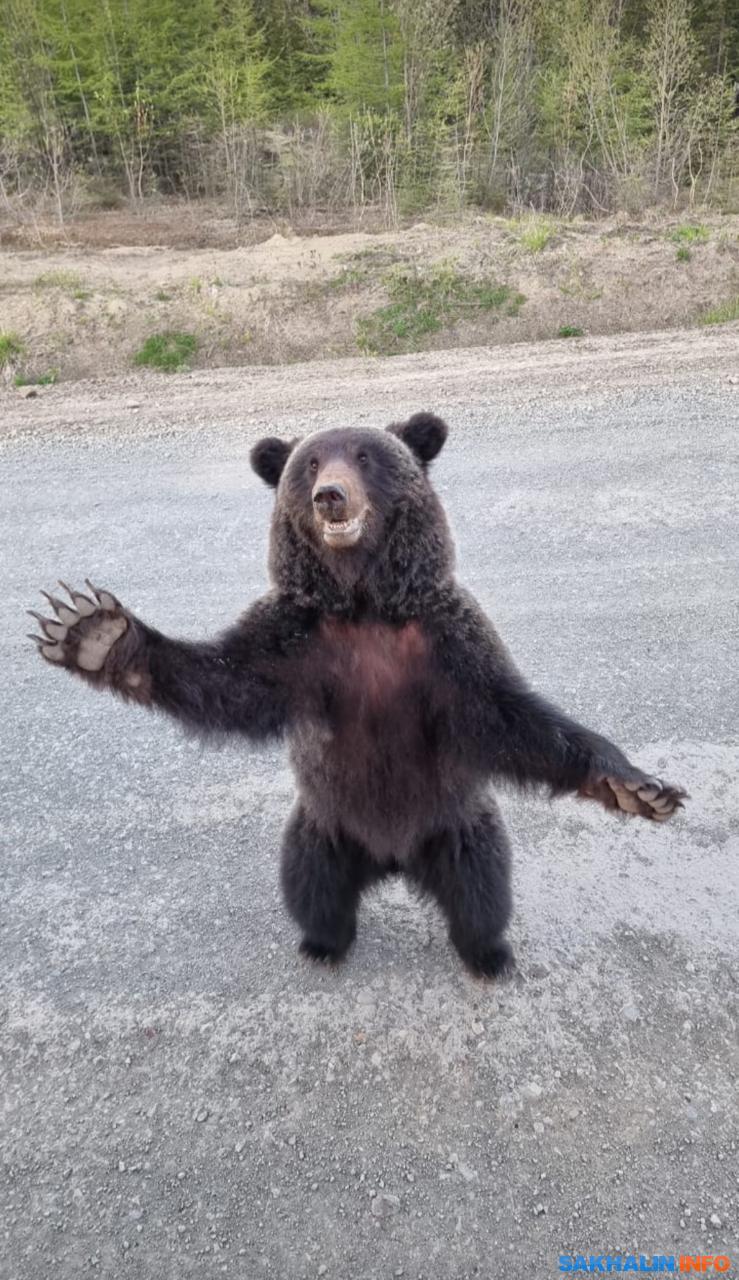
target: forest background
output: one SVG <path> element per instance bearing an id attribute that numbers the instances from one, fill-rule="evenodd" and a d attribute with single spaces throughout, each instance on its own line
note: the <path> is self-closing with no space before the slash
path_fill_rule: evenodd
<path id="1" fill-rule="evenodd" d="M 164 370 L 375 355 L 738 321 L 739 306 L 739 0 L 0 0 L 0 380 L 23 389 L 148 365 Z"/>
<path id="2" fill-rule="evenodd" d="M 312 210 L 358 219 L 370 211 L 387 225 L 424 213 L 472 207 L 500 213 L 534 209 L 566 217 L 693 202 L 734 209 L 739 177 L 739 0 L 30 0 L 0 2 L 0 197 L 8 214 L 48 200 L 59 223 L 82 208 L 108 208 L 161 196 L 223 200 L 239 221 L 277 212 L 293 218 Z"/>

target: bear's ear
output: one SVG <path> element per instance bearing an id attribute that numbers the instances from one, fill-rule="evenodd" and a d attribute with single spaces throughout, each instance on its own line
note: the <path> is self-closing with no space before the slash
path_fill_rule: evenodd
<path id="1" fill-rule="evenodd" d="M 295 446 L 295 441 L 285 441 L 276 437 L 266 437 L 255 444 L 250 453 L 250 459 L 251 465 L 256 474 L 269 486 L 276 488 L 289 456 Z"/>
<path id="2" fill-rule="evenodd" d="M 448 428 L 445 422 L 434 414 L 427 412 L 419 412 L 410 417 L 405 423 L 391 425 L 386 429 L 399 438 L 411 451 L 420 463 L 425 466 L 439 454 L 447 438 Z"/>

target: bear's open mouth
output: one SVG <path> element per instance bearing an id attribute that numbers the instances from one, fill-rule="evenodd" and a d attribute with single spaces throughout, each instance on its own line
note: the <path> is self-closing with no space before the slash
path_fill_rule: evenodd
<path id="1" fill-rule="evenodd" d="M 321 522 L 324 541 L 334 546 L 350 546 L 355 544 L 361 536 L 363 531 L 363 519 L 360 515 L 351 519 L 337 520 L 325 520 Z"/>

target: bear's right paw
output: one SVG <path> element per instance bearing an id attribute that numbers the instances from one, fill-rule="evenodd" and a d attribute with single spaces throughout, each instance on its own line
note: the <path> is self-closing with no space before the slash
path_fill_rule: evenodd
<path id="1" fill-rule="evenodd" d="M 96 588 L 86 578 L 86 584 L 95 599 L 60 583 L 72 601 L 72 606 L 46 592 L 42 592 L 57 616 L 50 620 L 35 611 L 29 610 L 41 629 L 42 635 L 30 634 L 44 660 L 84 673 L 97 673 L 102 670 L 113 647 L 128 628 L 129 621 L 121 605 L 109 591 Z"/>
<path id="2" fill-rule="evenodd" d="M 469 972 L 476 977 L 486 979 L 496 979 L 511 976 L 515 969 L 515 958 L 511 947 L 505 940 L 476 948 L 457 946 L 460 956 Z"/>

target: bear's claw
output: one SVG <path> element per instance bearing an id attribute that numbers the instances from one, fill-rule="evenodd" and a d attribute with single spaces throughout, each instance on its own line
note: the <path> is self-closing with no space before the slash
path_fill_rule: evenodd
<path id="1" fill-rule="evenodd" d="M 67 592 L 74 607 L 47 592 L 42 592 L 57 617 L 48 619 L 34 610 L 28 611 L 38 624 L 43 635 L 30 635 L 45 660 L 88 672 L 97 672 L 102 669 L 113 646 L 129 627 L 128 619 L 116 598 L 108 590 L 96 588 L 86 579 L 86 584 L 94 596 L 94 600 L 60 582 L 60 586 Z"/>

